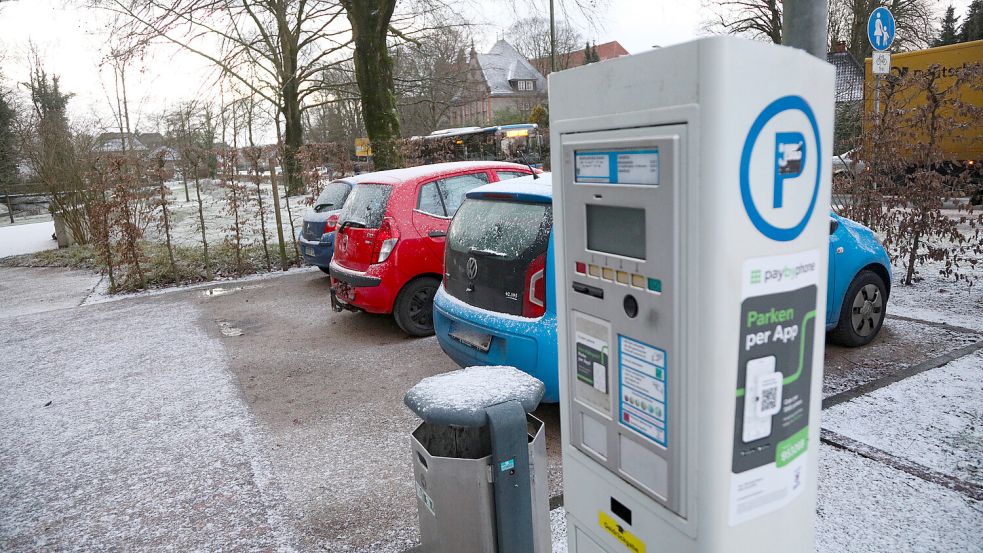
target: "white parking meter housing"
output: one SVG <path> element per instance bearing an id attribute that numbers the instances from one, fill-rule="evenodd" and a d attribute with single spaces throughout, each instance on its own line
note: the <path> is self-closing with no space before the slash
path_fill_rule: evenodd
<path id="1" fill-rule="evenodd" d="M 666 551 L 670 552 L 805 551 L 813 550 L 827 271 L 834 69 L 800 50 L 725 37 L 715 37 L 551 74 L 549 87 L 557 265 L 556 274 L 565 503 L 571 552 Z"/>

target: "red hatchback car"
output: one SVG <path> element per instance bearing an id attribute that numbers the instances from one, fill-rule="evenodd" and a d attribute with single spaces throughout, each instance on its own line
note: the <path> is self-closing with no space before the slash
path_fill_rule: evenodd
<path id="1" fill-rule="evenodd" d="M 355 184 L 338 219 L 334 254 L 330 266 L 332 307 L 339 312 L 344 309 L 374 313 L 392 313 L 399 327 L 411 336 L 433 335 L 433 299 L 442 277 L 445 239 L 449 224 L 468 191 L 487 183 L 528 175 L 532 172 L 528 166 L 510 163 L 477 161 L 445 163 L 364 174 L 345 180 Z"/>

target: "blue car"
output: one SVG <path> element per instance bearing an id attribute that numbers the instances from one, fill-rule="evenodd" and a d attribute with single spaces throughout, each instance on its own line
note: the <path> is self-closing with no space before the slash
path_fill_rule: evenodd
<path id="1" fill-rule="evenodd" d="M 325 274 L 329 273 L 329 266 L 333 256 L 335 232 L 334 225 L 351 190 L 353 185 L 345 180 L 338 180 L 327 184 L 318 197 L 310 210 L 305 213 L 301 229 L 298 235 L 298 244 L 304 261 L 309 265 L 318 266 Z"/>
<path id="2" fill-rule="evenodd" d="M 551 174 L 543 173 L 536 179 L 525 177 L 483 186 L 469 192 L 448 230 L 444 278 L 434 300 L 434 327 L 441 347 L 458 365 L 513 365 L 546 383 L 545 402 L 559 402 L 552 224 L 552 197 Z M 832 341 L 848 346 L 861 346 L 873 340 L 883 324 L 891 280 L 890 262 L 886 252 L 871 230 L 851 220 L 830 213 L 830 244 L 826 328 Z"/>

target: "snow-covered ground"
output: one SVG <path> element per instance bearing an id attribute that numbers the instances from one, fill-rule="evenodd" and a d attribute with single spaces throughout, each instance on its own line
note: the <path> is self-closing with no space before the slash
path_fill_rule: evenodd
<path id="1" fill-rule="evenodd" d="M 919 267 L 916 276 L 920 278 L 910 286 L 903 286 L 900 281 L 905 272 L 900 267 L 894 266 L 894 282 L 888 304 L 888 313 L 935 322 L 940 322 L 983 331 L 983 262 L 977 262 L 975 268 L 966 263 L 962 269 L 975 278 L 977 282 L 961 280 L 957 281 L 939 275 L 940 263 L 930 262 Z"/>
<path id="2" fill-rule="evenodd" d="M 983 504 L 958 493 L 850 452 L 839 450 L 825 445 L 820 448 L 818 512 L 817 521 L 817 552 L 822 553 L 924 553 L 945 552 L 978 553 L 983 550 Z"/>
<path id="3" fill-rule="evenodd" d="M 264 447 L 235 379 L 226 371 L 227 359 L 220 339 L 200 330 L 198 310 L 192 304 L 131 302 L 91 306 L 59 316 L 43 313 L 0 319 L 0 494 L 0 551 L 54 550 L 290 550 L 295 540 L 281 513 L 283 503 L 262 452 Z"/>
<path id="4" fill-rule="evenodd" d="M 169 214 L 173 243 L 187 245 L 199 245 L 201 240 L 197 199 L 193 182 L 189 183 L 189 202 L 185 198 L 184 183 L 177 181 L 167 182 L 171 192 Z M 202 207 L 205 223 L 207 240 L 211 243 L 217 243 L 231 236 L 230 229 L 234 223 L 234 217 L 228 211 L 227 190 L 216 181 L 205 180 L 201 182 Z M 258 211 L 256 184 L 246 183 L 246 189 L 249 200 L 241 209 L 240 216 L 245 243 L 260 243 L 262 231 Z M 281 183 L 280 192 L 281 221 L 284 231 L 284 237 L 289 243 L 292 231 L 290 222 L 292 217 L 295 231 L 299 232 L 304 214 L 309 207 L 304 203 L 305 196 L 290 196 L 289 201 L 290 207 L 289 214 Z M 269 241 L 276 241 L 276 227 L 271 184 L 260 184 L 268 236 Z M 147 230 L 148 238 L 163 240 L 163 233 L 152 224 Z"/>
<path id="5" fill-rule="evenodd" d="M 983 350 L 941 367 L 919 374 L 827 410 L 823 414 L 823 427 L 839 434 L 968 482 L 983 486 Z"/>
<path id="6" fill-rule="evenodd" d="M 9 225 L 0 227 L 0 258 L 16 255 L 32 253 L 57 248 L 57 242 L 51 238 L 54 231 L 54 223 L 49 220 L 45 222 Z"/>

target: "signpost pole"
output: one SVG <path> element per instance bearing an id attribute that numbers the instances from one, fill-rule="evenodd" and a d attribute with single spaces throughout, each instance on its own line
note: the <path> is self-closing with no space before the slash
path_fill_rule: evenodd
<path id="1" fill-rule="evenodd" d="M 873 106 L 874 113 L 875 119 L 874 118 L 875 125 L 879 125 L 880 121 L 880 93 L 881 75 L 875 75 L 875 94 Z"/>

